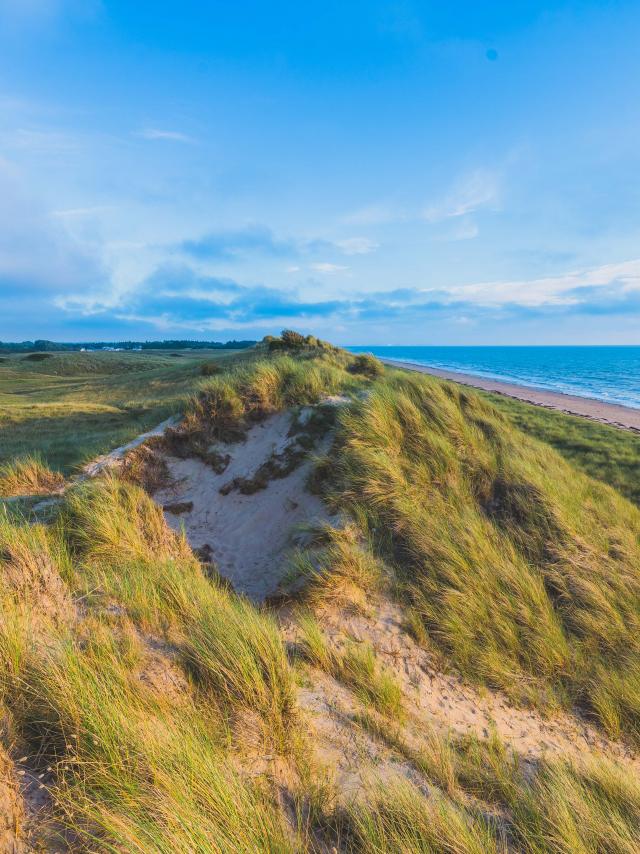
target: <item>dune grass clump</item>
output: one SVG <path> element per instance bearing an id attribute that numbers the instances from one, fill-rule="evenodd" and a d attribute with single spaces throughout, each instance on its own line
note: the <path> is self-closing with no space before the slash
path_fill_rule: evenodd
<path id="1" fill-rule="evenodd" d="M 371 708 L 383 715 L 398 721 L 404 718 L 405 711 L 402 690 L 394 674 L 388 669 L 380 665 L 373 647 L 368 643 L 357 643 L 350 641 L 342 652 L 328 641 L 314 616 L 308 613 L 301 615 L 298 622 L 302 649 L 307 660 L 351 688 L 366 709 Z"/>
<path id="2" fill-rule="evenodd" d="M 13 606 L 22 607 L 33 612 L 34 620 L 47 619 L 56 622 L 64 620 L 71 613 L 71 600 L 64 579 L 69 573 L 69 557 L 63 544 L 56 531 L 49 530 L 44 525 L 12 522 L 0 513 L 0 595 L 6 605 L 10 599 Z M 5 626 L 9 628 L 10 616 L 5 614 Z"/>
<path id="3" fill-rule="evenodd" d="M 415 612 L 419 615 L 430 640 L 446 652 L 464 674 L 505 690 L 515 699 L 545 705 L 576 703 L 588 709 L 613 736 L 624 733 L 640 739 L 640 512 L 614 491 L 578 473 L 550 448 L 526 437 L 474 393 L 428 378 L 395 374 L 377 382 L 368 398 L 352 405 L 340 414 L 334 500 L 367 521 L 379 552 L 393 564 Z"/>
<path id="4" fill-rule="evenodd" d="M 353 362 L 349 367 L 350 372 L 356 374 L 361 374 L 373 379 L 381 376 L 384 372 L 384 364 L 372 354 L 366 353 L 355 355 Z"/>
<path id="5" fill-rule="evenodd" d="M 472 736 L 459 737 L 430 730 L 421 733 L 420 747 L 407 745 L 400 730 L 388 727 L 385 722 L 369 714 L 359 717 L 365 728 L 411 763 L 437 789 L 426 798 L 417 788 L 406 783 L 374 788 L 363 803 L 357 801 L 347 809 L 346 834 L 356 833 L 355 851 L 407 850 L 428 851 L 511 851 L 529 854 L 579 854 L 602 851 L 624 854 L 637 851 L 640 840 L 640 790 L 636 773 L 603 757 L 586 756 L 578 763 L 559 758 L 541 760 L 527 767 L 495 734 L 482 740 Z M 446 828 L 441 827 L 440 818 L 446 816 Z M 487 848 L 476 849 L 477 840 Z M 447 829 L 456 835 L 447 836 Z"/>
<path id="6" fill-rule="evenodd" d="M 374 555 L 366 538 L 354 523 L 338 528 L 326 526 L 315 533 L 315 547 L 298 551 L 292 560 L 292 576 L 304 584 L 297 596 L 314 610 L 345 607 L 365 612 L 370 608 L 371 598 L 384 585 L 386 571 L 381 561 Z"/>
<path id="7" fill-rule="evenodd" d="M 42 495 L 60 490 L 64 484 L 64 478 L 62 474 L 49 468 L 39 455 L 31 455 L 0 465 L 0 497 L 10 497 L 24 495 Z"/>
<path id="8" fill-rule="evenodd" d="M 367 643 L 357 644 L 352 642 L 347 647 L 341 659 L 339 675 L 343 682 L 351 686 L 365 706 L 371 705 L 376 711 L 397 721 L 404 717 L 404 703 L 401 688 L 396 678 L 390 670 L 379 665 L 373 646 Z"/>
<path id="9" fill-rule="evenodd" d="M 0 703 L 4 703 L 25 757 L 50 790 L 52 809 L 41 821 L 52 838 L 66 839 L 81 850 L 189 852 L 196 851 L 293 851 L 298 847 L 294 830 L 288 827 L 270 778 L 253 781 L 230 750 L 237 726 L 249 719 L 262 721 L 263 751 L 289 752 L 296 735 L 293 681 L 282 640 L 273 620 L 234 594 L 208 582 L 183 539 L 166 529 L 161 510 L 138 488 L 107 476 L 71 489 L 56 523 L 51 527 L 0 523 Z M 151 650 L 168 648 L 192 678 L 181 681 L 179 695 L 154 686 L 139 675 Z"/>
<path id="10" fill-rule="evenodd" d="M 402 852 L 408 854 L 495 854 L 507 852 L 506 840 L 500 837 L 492 823 L 481 814 L 475 815 L 447 798 L 435 793 L 427 797 L 416 786 L 405 780 L 398 779 L 370 787 L 366 799 L 355 801 L 349 805 L 344 818 L 346 834 L 351 840 L 352 850 L 372 854 L 376 852 Z"/>
<path id="11" fill-rule="evenodd" d="M 173 445 L 182 443 L 200 456 L 206 455 L 212 444 L 218 441 L 227 442 L 241 442 L 251 424 L 288 407 L 316 404 L 325 396 L 339 393 L 357 386 L 357 381 L 345 369 L 350 357 L 346 354 L 323 353 L 322 357 L 314 358 L 313 351 L 296 356 L 279 354 L 269 358 L 260 358 L 236 365 L 221 375 L 214 376 L 202 381 L 199 392 L 190 399 L 183 424 L 171 432 L 169 437 Z"/>
<path id="12" fill-rule="evenodd" d="M 272 793 L 244 779 L 225 755 L 226 728 L 213 709 L 186 697 L 178 705 L 145 689 L 132 675 L 110 632 L 102 631 L 81 645 L 69 635 L 53 638 L 31 658 L 23 674 L 24 691 L 18 718 L 30 749 L 55 774 L 56 784 L 52 791 L 57 826 L 90 850 L 145 852 L 149 851 L 176 852 L 242 850 L 289 850 L 283 820 Z"/>

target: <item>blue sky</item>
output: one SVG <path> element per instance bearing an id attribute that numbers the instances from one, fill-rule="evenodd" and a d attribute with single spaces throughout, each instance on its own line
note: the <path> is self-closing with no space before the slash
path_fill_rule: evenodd
<path id="1" fill-rule="evenodd" d="M 640 343 L 640 6 L 639 2 L 418 2 L 414 0 L 242 1 L 0 0 L 0 339 L 249 338 L 291 327 L 346 344 L 461 344 Z"/>

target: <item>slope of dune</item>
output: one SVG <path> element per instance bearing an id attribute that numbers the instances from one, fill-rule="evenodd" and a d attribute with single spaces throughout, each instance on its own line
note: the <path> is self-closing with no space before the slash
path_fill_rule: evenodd
<path id="1" fill-rule="evenodd" d="M 640 648 L 640 512 L 612 489 L 579 473 L 548 446 L 527 437 L 478 395 L 433 378 L 406 375 L 312 341 L 291 352 L 265 351 L 202 382 L 178 425 L 132 449 L 112 467 L 66 489 L 46 525 L 7 512 L 0 520 L 2 770 L 0 830 L 15 850 L 168 852 L 633 852 L 640 846 Z"/>

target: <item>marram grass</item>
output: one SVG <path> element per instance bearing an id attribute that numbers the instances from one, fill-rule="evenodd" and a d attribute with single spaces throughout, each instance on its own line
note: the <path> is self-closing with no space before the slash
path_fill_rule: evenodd
<path id="1" fill-rule="evenodd" d="M 430 378 L 394 374 L 377 383 L 370 395 L 343 410 L 339 420 L 338 445 L 334 452 L 333 501 L 354 515 L 365 518 L 378 552 L 392 563 L 415 613 L 419 614 L 429 638 L 468 676 L 507 691 L 514 699 L 546 705 L 579 704 L 595 716 L 611 735 L 640 739 L 640 511 L 611 489 L 577 472 L 552 449 L 523 435 L 475 394 Z"/>
<path id="2" fill-rule="evenodd" d="M 3 734 L 50 787 L 52 808 L 44 835 L 57 846 L 92 852 L 318 852 L 518 852 L 524 854 L 630 854 L 640 849 L 640 796 L 636 773 L 600 758 L 573 763 L 561 758 L 526 765 L 494 736 L 484 740 L 402 728 L 415 712 L 393 673 L 385 671 L 366 643 L 333 648 L 322 630 L 323 610 L 369 613 L 379 596 L 394 594 L 433 644 L 469 679 L 499 686 L 520 702 L 582 708 L 612 735 L 637 739 L 640 708 L 639 625 L 639 512 L 616 492 L 580 474 L 548 446 L 527 437 L 477 395 L 426 377 L 407 377 L 391 370 L 351 374 L 349 355 L 328 350 L 294 358 L 278 354 L 206 379 L 188 407 L 190 430 L 242 432 L 255 419 L 285 407 L 315 402 L 328 394 L 351 392 L 351 402 L 342 410 L 324 484 L 343 519 L 297 558 L 306 583 L 299 622 L 306 656 L 350 689 L 362 709 L 352 721 L 386 746 L 415 783 L 392 776 L 367 782 L 346 802 L 321 796 L 332 769 L 317 770 L 314 748 L 302 734 L 296 684 L 277 617 L 207 580 L 184 539 L 168 530 L 160 510 L 141 489 L 108 476 L 69 490 L 53 525 L 32 525 L 4 515 L 0 519 L 0 706 Z M 174 689 L 164 691 L 148 677 L 149 661 L 158 659 L 181 674 Z"/>

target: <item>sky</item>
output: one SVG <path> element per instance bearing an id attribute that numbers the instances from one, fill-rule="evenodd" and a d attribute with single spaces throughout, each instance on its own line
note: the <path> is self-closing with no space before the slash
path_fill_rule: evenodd
<path id="1" fill-rule="evenodd" d="M 632 2 L 361 0 L 179 0 L 0 0 L 0 340 L 247 339 L 292 328 L 343 344 L 640 344 L 640 2 Z"/>

